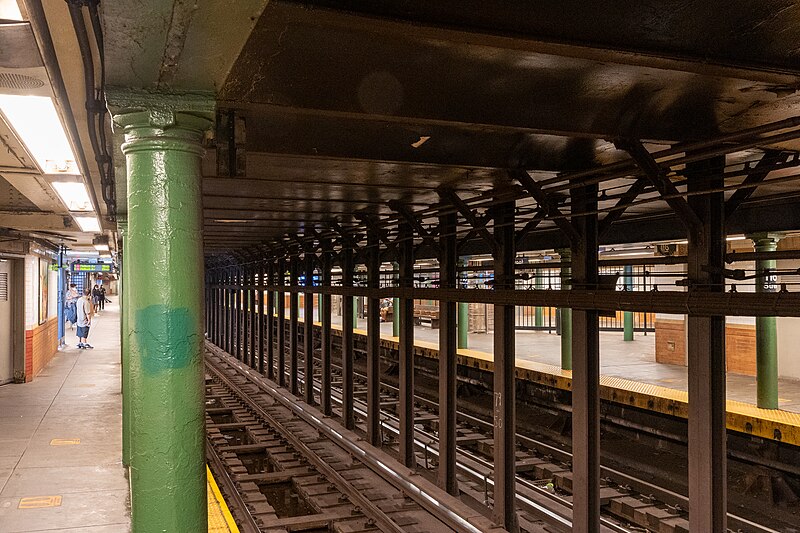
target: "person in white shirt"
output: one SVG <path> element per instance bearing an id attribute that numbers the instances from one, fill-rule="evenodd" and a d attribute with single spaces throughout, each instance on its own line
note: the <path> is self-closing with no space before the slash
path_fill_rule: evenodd
<path id="1" fill-rule="evenodd" d="M 81 349 L 94 347 L 87 342 L 92 317 L 94 313 L 94 308 L 91 299 L 91 289 L 86 288 L 83 295 L 77 302 L 77 334 L 79 342 L 77 347 Z"/>

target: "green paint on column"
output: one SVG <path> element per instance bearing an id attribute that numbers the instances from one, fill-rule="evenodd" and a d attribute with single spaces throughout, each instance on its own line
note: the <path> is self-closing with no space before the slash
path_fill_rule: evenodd
<path id="1" fill-rule="evenodd" d="M 321 323 L 322 321 L 322 311 L 323 307 L 322 302 L 322 294 L 318 292 L 317 297 L 317 321 Z"/>
<path id="2" fill-rule="evenodd" d="M 537 306 L 535 309 L 535 327 L 540 328 L 544 326 L 544 308 Z M 541 269 L 536 269 L 535 274 L 535 289 L 540 290 L 544 288 L 544 282 L 542 274 Z"/>
<path id="3" fill-rule="evenodd" d="M 775 409 L 779 408 L 778 393 L 778 367 L 777 328 L 776 317 L 756 317 L 756 365 L 757 387 L 757 407 L 765 409 Z M 777 275 L 770 273 L 776 269 L 776 260 L 761 260 L 756 262 L 756 271 L 759 276 L 755 281 L 755 289 L 757 293 L 771 293 L 777 291 Z M 780 235 L 763 233 L 749 236 L 753 240 L 755 252 L 772 252 L 776 250 Z"/>
<path id="4" fill-rule="evenodd" d="M 121 372 L 122 416 L 122 462 L 124 467 L 129 467 L 131 460 L 131 422 L 130 399 L 130 353 L 128 336 L 130 329 L 128 318 L 128 298 L 127 293 L 129 289 L 127 267 L 130 250 L 127 234 L 127 221 L 118 220 L 118 227 L 122 242 L 121 274 L 118 286 L 120 305 L 120 318 Z"/>
<path id="5" fill-rule="evenodd" d="M 357 297 L 353 297 L 353 322 L 354 328 L 358 328 L 358 299 Z"/>
<path id="6" fill-rule="evenodd" d="M 633 313 L 629 311 L 625 311 L 623 314 L 623 327 L 624 341 L 634 341 L 634 326 Z M 632 275 L 632 265 L 624 265 L 624 278 L 623 280 L 625 288 L 629 291 L 633 290 Z"/>
<path id="7" fill-rule="evenodd" d="M 126 158 L 128 186 L 128 241 L 133 252 L 126 256 L 127 287 L 136 289 L 127 291 L 130 355 L 131 461 L 130 474 L 132 521 L 132 533 L 171 531 L 207 531 L 207 513 L 205 459 L 203 329 L 203 283 L 202 211 L 200 161 L 203 153 L 201 141 L 213 115 L 213 98 L 111 92 L 109 102 L 122 112 L 114 116 L 115 127 L 124 129 L 125 139 L 122 150 Z M 174 111 L 188 108 L 193 112 Z"/>
<path id="8" fill-rule="evenodd" d="M 457 349 L 468 349 L 469 317 L 469 303 L 459 302 L 457 305 Z"/>
<path id="9" fill-rule="evenodd" d="M 393 320 L 393 337 L 399 337 L 400 331 L 400 314 L 398 311 L 400 306 L 400 302 L 399 298 L 393 298 L 392 304 Z"/>
<path id="10" fill-rule="evenodd" d="M 572 328 L 571 309 L 564 308 L 560 310 L 561 338 L 561 368 L 564 370 L 572 370 Z M 571 276 L 571 267 L 562 264 L 561 271 L 561 289 L 564 290 L 571 288 L 570 280 Z M 571 251 L 568 249 L 557 250 L 560 256 L 562 262 L 569 262 L 571 259 Z"/>

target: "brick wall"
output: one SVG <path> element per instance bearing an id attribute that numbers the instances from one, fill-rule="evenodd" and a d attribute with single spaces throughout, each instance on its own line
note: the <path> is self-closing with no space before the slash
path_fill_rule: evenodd
<path id="1" fill-rule="evenodd" d="M 754 376 L 756 372 L 756 354 L 755 327 L 750 325 L 736 324 L 726 324 L 726 364 L 728 372 L 733 373 Z M 656 361 L 660 363 L 686 365 L 686 348 L 685 325 L 683 320 L 676 320 L 656 319 L 655 334 Z"/>
<path id="2" fill-rule="evenodd" d="M 57 318 L 51 318 L 41 325 L 31 329 L 26 329 L 25 334 L 25 381 L 29 382 L 44 369 L 56 353 L 58 346 L 58 322 Z"/>

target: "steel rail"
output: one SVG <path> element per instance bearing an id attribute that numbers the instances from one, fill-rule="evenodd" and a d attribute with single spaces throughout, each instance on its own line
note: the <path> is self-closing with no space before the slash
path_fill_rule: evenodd
<path id="1" fill-rule="evenodd" d="M 240 373 L 245 372 L 252 382 L 302 419 L 313 426 L 333 442 L 343 448 L 384 478 L 391 477 L 402 482 L 401 489 L 425 509 L 432 512 L 440 519 L 444 516 L 443 522 L 456 531 L 468 531 L 472 533 L 480 533 L 480 530 L 453 511 L 446 508 L 431 495 L 404 479 L 387 465 L 372 456 L 365 450 L 346 440 L 342 435 L 326 425 L 315 415 L 310 413 L 297 404 L 289 401 L 279 391 L 276 386 L 254 379 L 254 375 L 237 364 L 232 364 Z M 332 467 L 316 454 L 295 435 L 261 407 L 254 402 L 219 369 L 206 358 L 207 367 L 221 380 L 247 403 L 249 407 L 278 431 L 339 489 L 360 506 L 366 515 L 380 525 L 382 531 L 401 533 L 405 530 L 374 504 Z"/>
<path id="2" fill-rule="evenodd" d="M 402 491 L 422 507 L 444 522 L 448 527 L 460 532 L 481 533 L 481 530 L 434 496 L 407 479 L 393 468 L 372 455 L 369 451 L 348 440 L 340 433 L 327 425 L 315 414 L 306 409 L 297 402 L 288 400 L 273 383 L 234 358 L 209 342 L 213 351 L 219 351 L 227 357 L 226 363 L 235 368 L 251 382 L 267 393 L 300 418 L 314 427 L 332 441 L 350 453 L 361 462 Z M 350 485 L 350 490 L 355 491 L 357 500 L 374 508 L 374 504 Z M 212 364 L 208 367 L 221 377 L 221 372 Z M 392 531 L 401 531 L 396 524 L 392 522 Z M 322 463 L 326 470 L 330 468 L 323 460 Z M 255 405 L 260 415 L 263 409 Z M 226 383 L 230 381 L 223 377 Z M 375 512 L 382 514 L 381 510 Z M 248 403 L 252 404 L 248 397 Z"/>

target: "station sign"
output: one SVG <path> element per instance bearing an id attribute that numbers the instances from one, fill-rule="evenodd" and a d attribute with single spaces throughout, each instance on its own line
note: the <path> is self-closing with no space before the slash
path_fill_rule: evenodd
<path id="1" fill-rule="evenodd" d="M 70 269 L 74 272 L 112 272 L 112 264 L 87 264 L 73 263 Z"/>

